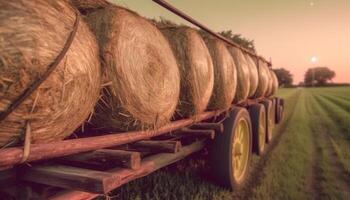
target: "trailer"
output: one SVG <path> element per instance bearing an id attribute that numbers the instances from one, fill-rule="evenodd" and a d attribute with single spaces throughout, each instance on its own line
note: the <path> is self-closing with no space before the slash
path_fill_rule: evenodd
<path id="1" fill-rule="evenodd" d="M 266 145 L 273 140 L 272 127 L 283 119 L 283 100 L 279 98 L 264 99 L 248 100 L 238 105 L 232 105 L 231 109 L 203 113 L 191 119 L 184 119 L 173 122 L 157 130 L 119 133 L 85 138 L 71 139 L 53 143 L 31 145 L 30 153 L 25 164 L 20 164 L 23 157 L 23 149 L 19 147 L 8 148 L 0 150 L 0 175 L 1 190 L 9 195 L 30 195 L 38 189 L 42 199 L 90 199 L 109 192 L 114 189 L 137 178 L 143 177 L 159 169 L 184 158 L 189 155 L 209 146 L 215 162 L 213 174 L 218 178 L 218 182 L 224 186 L 233 188 L 240 187 L 246 179 L 250 158 L 253 152 L 262 155 Z M 273 112 L 264 112 L 267 105 L 272 105 Z"/>
<path id="2" fill-rule="evenodd" d="M 267 144 L 274 140 L 273 127 L 283 119 L 284 101 L 277 97 L 263 97 L 265 98 L 248 99 L 232 105 L 229 109 L 209 111 L 194 116 L 190 118 L 177 120 L 155 130 L 145 131 L 122 132 L 82 138 L 73 138 L 51 143 L 30 144 L 30 149 L 26 151 L 21 147 L 13 147 L 0 149 L 0 197 L 21 199 L 26 198 L 58 199 L 91 199 L 107 193 L 131 181 L 148 175 L 155 171 L 180 160 L 207 147 L 211 156 L 212 168 L 218 184 L 234 189 L 243 186 L 246 180 L 252 154 L 263 155 Z M 215 33 L 189 16 L 162 0 L 153 0 L 158 4 L 194 24 L 207 32 L 231 45 L 239 47 L 243 51 L 271 65 L 271 63 L 260 57 Z"/>

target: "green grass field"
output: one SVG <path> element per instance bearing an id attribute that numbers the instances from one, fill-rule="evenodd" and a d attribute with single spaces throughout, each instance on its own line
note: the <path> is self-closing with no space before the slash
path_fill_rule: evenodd
<path id="1" fill-rule="evenodd" d="M 171 200 L 182 199 L 194 200 L 201 199 L 262 199 L 350 199 L 350 87 L 331 87 L 329 88 L 310 88 L 280 89 L 278 95 L 286 100 L 286 106 L 285 117 L 282 123 L 275 128 L 275 141 L 268 148 L 265 156 L 261 157 L 254 156 L 251 165 L 250 179 L 244 188 L 239 191 L 232 191 L 216 186 L 211 180 L 205 153 L 201 153 L 159 171 L 147 177 L 132 182 L 120 188 L 109 196 L 113 199 L 167 199 Z"/>

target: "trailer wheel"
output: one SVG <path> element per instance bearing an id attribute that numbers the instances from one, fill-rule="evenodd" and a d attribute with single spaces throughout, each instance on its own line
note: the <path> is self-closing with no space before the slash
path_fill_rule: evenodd
<path id="1" fill-rule="evenodd" d="M 266 137 L 266 115 L 265 108 L 263 105 L 259 104 L 254 104 L 249 107 L 249 112 L 251 120 L 252 127 L 253 143 L 253 152 L 257 154 L 258 155 L 262 155 L 265 149 Z"/>
<path id="2" fill-rule="evenodd" d="M 284 112 L 284 100 L 280 98 L 275 98 L 276 103 L 275 107 L 276 111 L 275 119 L 276 123 L 280 123 L 282 121 Z"/>
<path id="3" fill-rule="evenodd" d="M 273 102 L 270 100 L 265 100 L 261 102 L 264 105 L 266 113 L 266 136 L 267 134 L 266 141 L 267 143 L 271 142 L 273 137 L 273 130 L 275 118 L 275 116 L 273 112 Z"/>
<path id="4" fill-rule="evenodd" d="M 284 99 L 279 98 L 280 102 L 281 111 L 280 120 L 281 122 L 283 120 L 284 114 L 284 108 L 285 104 Z"/>
<path id="5" fill-rule="evenodd" d="M 232 111 L 230 115 L 224 122 L 224 133 L 216 136 L 213 142 L 211 152 L 211 162 L 215 179 L 217 180 L 217 182 L 223 186 L 231 188 L 236 189 L 242 186 L 245 182 L 247 178 L 251 156 L 252 144 L 252 138 L 251 123 L 248 111 L 244 108 L 235 107 Z"/>

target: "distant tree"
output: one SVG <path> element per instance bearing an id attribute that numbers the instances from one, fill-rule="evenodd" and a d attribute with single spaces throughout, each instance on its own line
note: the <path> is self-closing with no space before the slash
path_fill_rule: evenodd
<path id="1" fill-rule="evenodd" d="M 298 83 L 298 86 L 302 87 L 305 86 L 305 83 L 302 81 Z"/>
<path id="2" fill-rule="evenodd" d="M 314 67 L 316 68 L 311 68 L 306 71 L 304 79 L 305 85 L 309 86 L 312 85 L 323 86 L 327 84 L 327 82 L 331 81 L 335 76 L 335 72 L 330 69 L 327 67 Z"/>
<path id="3" fill-rule="evenodd" d="M 235 34 L 231 31 L 233 30 L 226 30 L 218 33 L 230 40 L 250 50 L 254 52 L 256 52 L 255 47 L 254 40 L 250 40 L 244 37 L 240 34 Z"/>
<path id="4" fill-rule="evenodd" d="M 293 77 L 291 73 L 287 70 L 283 68 L 278 68 L 280 69 L 273 69 L 273 71 L 274 71 L 276 75 L 278 80 L 279 86 L 284 87 L 288 87 L 292 86 L 293 81 Z"/>

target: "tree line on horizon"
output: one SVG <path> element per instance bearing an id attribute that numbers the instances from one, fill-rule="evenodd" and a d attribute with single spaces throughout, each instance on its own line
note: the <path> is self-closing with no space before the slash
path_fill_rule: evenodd
<path id="1" fill-rule="evenodd" d="M 307 69 L 304 76 L 304 81 L 301 82 L 296 85 L 293 85 L 293 76 L 290 72 L 290 71 L 284 68 L 273 69 L 278 79 L 280 87 L 287 87 L 302 86 L 306 87 L 315 86 L 321 86 L 342 85 L 346 85 L 345 83 L 343 84 L 336 84 L 332 82 L 333 78 L 337 75 L 334 71 L 329 68 L 325 66 L 317 66 L 319 67 L 315 67 Z"/>

